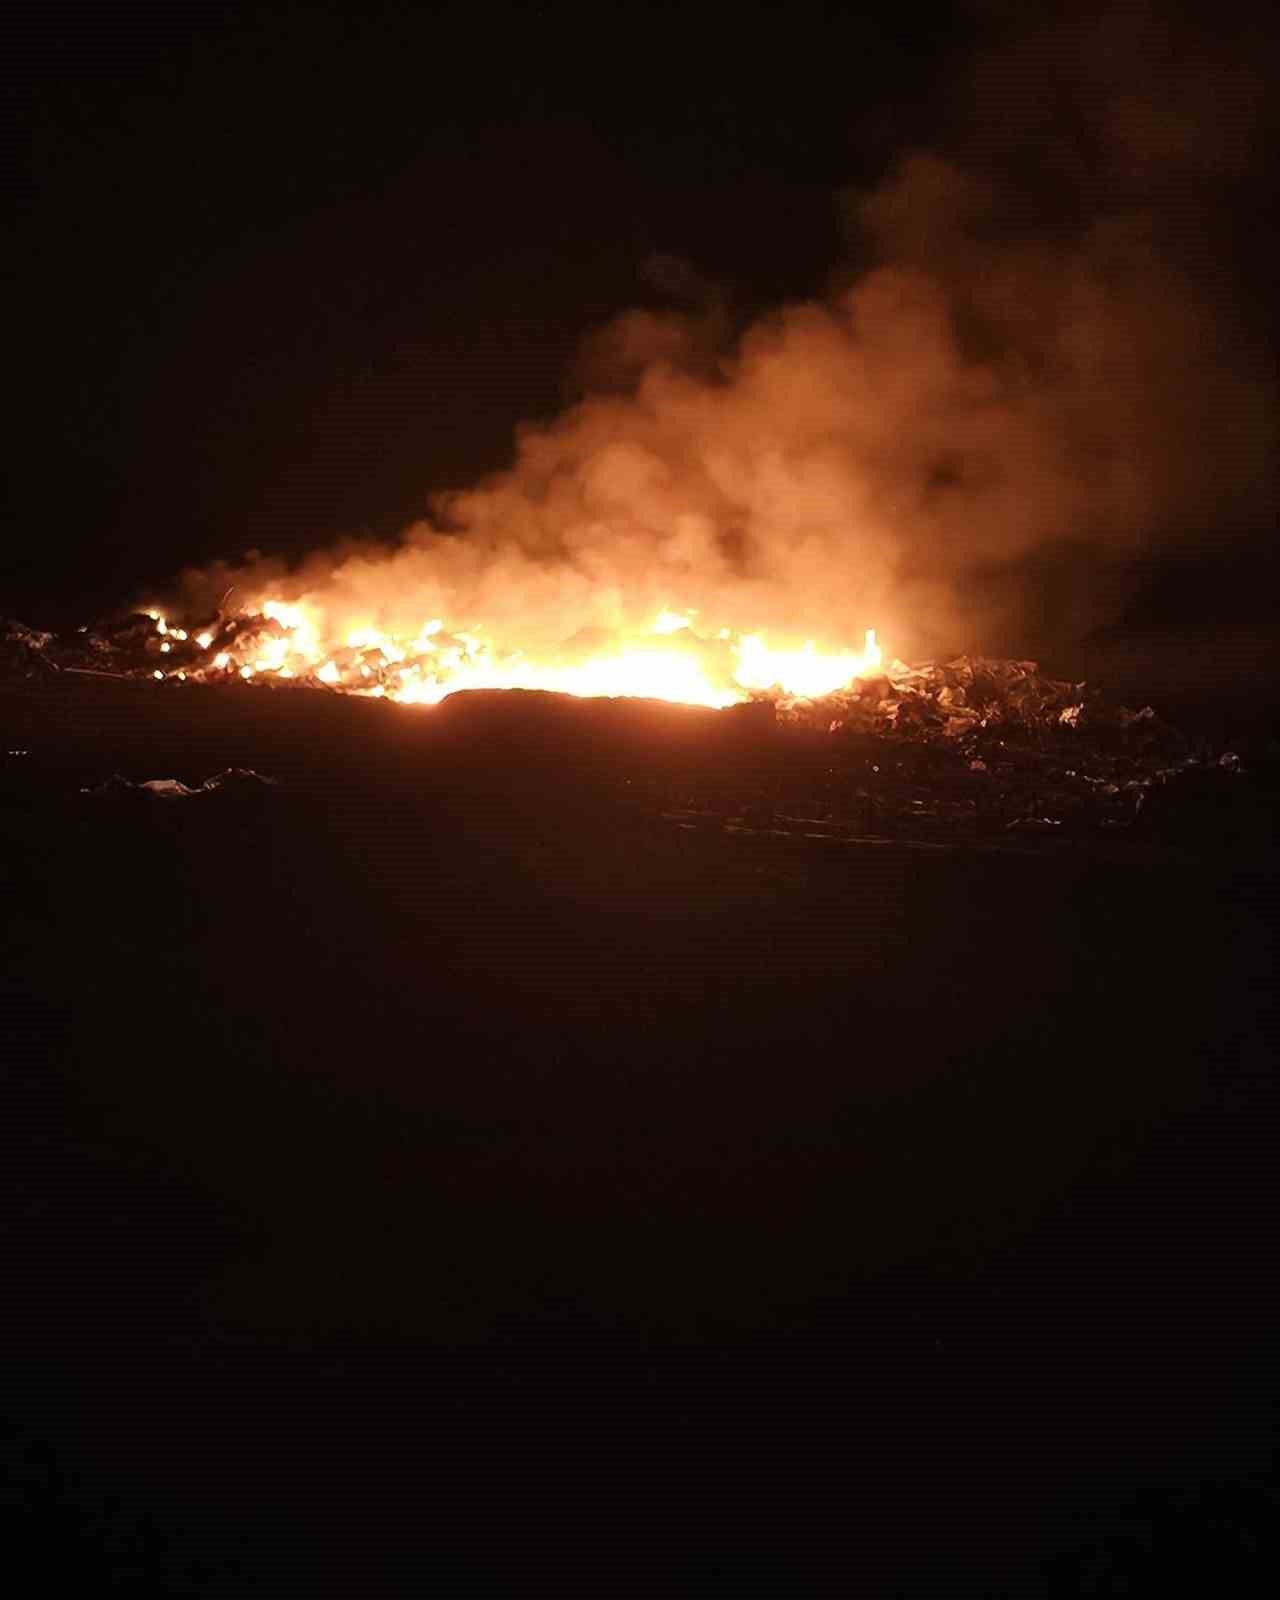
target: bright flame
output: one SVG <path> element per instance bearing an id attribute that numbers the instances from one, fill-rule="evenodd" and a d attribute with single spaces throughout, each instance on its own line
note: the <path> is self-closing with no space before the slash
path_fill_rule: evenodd
<path id="1" fill-rule="evenodd" d="M 746 697 L 730 688 L 718 688 L 708 680 L 695 657 L 678 651 L 626 650 L 614 655 L 601 656 L 576 666 L 534 662 L 518 656 L 500 662 L 484 656 L 461 660 L 456 671 L 443 678 L 413 673 L 402 674 L 401 687 L 390 691 L 388 697 L 408 704 L 434 704 L 456 690 L 488 688 L 540 690 L 586 697 L 646 697 L 724 708 Z"/>
<path id="2" fill-rule="evenodd" d="M 767 647 L 762 637 L 755 635 L 742 639 L 738 647 L 738 668 L 735 674 L 737 681 L 747 687 L 761 690 L 775 689 L 800 698 L 819 698 L 847 687 L 858 677 L 874 672 L 881 665 L 882 653 L 876 641 L 875 629 L 866 631 L 864 650 L 860 653 L 848 652 L 831 655 L 819 654 L 810 640 L 798 651 L 775 651 Z"/>
<path id="3" fill-rule="evenodd" d="M 646 630 L 620 630 L 586 656 L 568 646 L 537 653 L 499 650 L 480 627 L 448 630 L 441 618 L 430 618 L 414 629 L 391 634 L 367 619 L 330 626 L 320 610 L 305 601 L 290 603 L 271 597 L 241 615 L 239 638 L 212 658 L 213 670 L 232 669 L 244 680 L 259 676 L 317 681 L 333 688 L 410 705 L 433 705 L 458 689 L 537 689 L 584 697 L 645 697 L 721 708 L 745 701 L 757 694 L 810 699 L 834 693 L 879 670 L 883 656 L 873 630 L 867 630 L 863 650 L 822 650 L 811 640 L 798 647 L 771 644 L 761 632 L 743 636 L 724 626 L 701 636 L 693 626 L 697 611 L 662 608 Z M 196 637 L 202 649 L 213 639 L 207 632 Z M 265 618 L 272 628 L 253 627 L 254 617 Z"/>

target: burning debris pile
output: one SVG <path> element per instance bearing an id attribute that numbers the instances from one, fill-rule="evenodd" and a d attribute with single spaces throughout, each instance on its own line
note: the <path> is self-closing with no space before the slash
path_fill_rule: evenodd
<path id="1" fill-rule="evenodd" d="M 811 641 L 798 648 L 774 648 L 760 634 L 741 636 L 724 627 L 707 637 L 695 632 L 692 612 L 661 611 L 648 627 L 613 631 L 585 629 L 555 647 L 535 653 L 497 646 L 480 628 L 448 628 L 435 618 L 408 633 L 392 633 L 366 623 L 334 630 L 314 607 L 267 599 L 249 610 L 177 626 L 156 609 L 58 637 L 9 622 L 0 633 L 0 670 L 18 678 L 56 671 L 178 683 L 240 681 L 301 685 L 415 705 L 434 705 L 451 693 L 468 689 L 529 689 L 593 698 L 650 698 L 720 709 L 764 694 L 771 698 L 820 698 L 881 667 L 884 656 L 869 629 L 862 650 L 817 651 Z"/>
<path id="2" fill-rule="evenodd" d="M 579 698 L 645 698 L 751 710 L 751 738 L 769 751 L 768 773 L 708 769 L 699 777 L 638 779 L 650 809 L 679 829 L 844 840 L 876 838 L 927 843 L 993 842 L 1009 837 L 1185 837 L 1207 832 L 1261 834 L 1240 757 L 1189 738 L 1147 706 L 1130 711 L 1084 683 L 1048 678 L 1033 661 L 969 656 L 912 664 L 882 658 L 871 634 L 862 655 L 767 651 L 762 640 L 700 639 L 680 613 L 659 616 L 650 642 L 596 642 L 578 668 L 540 669 L 488 655 L 473 634 L 466 640 L 429 624 L 416 642 L 357 636 L 341 650 L 319 651 L 296 610 L 281 605 L 262 612 L 175 626 L 158 613 L 142 613 L 61 636 L 10 623 L 0 628 L 0 680 L 68 689 L 95 676 L 172 688 L 192 683 L 250 683 L 423 704 L 469 689 L 556 688 Z M 657 676 L 627 675 L 656 662 Z M 620 675 L 608 671 L 609 661 L 630 663 Z M 753 662 L 762 686 L 747 682 Z"/>

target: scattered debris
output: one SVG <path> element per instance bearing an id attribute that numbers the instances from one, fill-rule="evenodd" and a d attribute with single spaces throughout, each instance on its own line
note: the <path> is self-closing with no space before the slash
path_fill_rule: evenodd
<path id="1" fill-rule="evenodd" d="M 0 678 L 21 681 L 45 675 L 56 669 L 48 652 L 54 638 L 52 634 L 33 629 L 15 621 L 0 619 Z"/>
<path id="2" fill-rule="evenodd" d="M 132 782 L 116 774 L 101 784 L 82 789 L 82 793 L 99 800 L 148 799 L 166 802 L 219 795 L 223 796 L 256 792 L 276 786 L 279 781 L 246 768 L 234 768 L 215 774 L 194 789 L 173 778 Z"/>

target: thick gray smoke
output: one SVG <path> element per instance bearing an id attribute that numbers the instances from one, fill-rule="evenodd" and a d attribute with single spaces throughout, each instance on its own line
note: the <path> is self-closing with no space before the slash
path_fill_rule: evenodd
<path id="1" fill-rule="evenodd" d="M 1240 218 L 1263 193 L 1261 163 L 1275 117 L 1263 90 L 1270 44 L 1220 18 L 1216 31 L 1152 8 L 1092 12 L 1079 8 L 991 51 L 957 89 L 938 148 L 906 153 L 876 190 L 842 198 L 855 261 L 827 298 L 783 308 L 725 348 L 725 308 L 697 274 L 665 260 L 653 268 L 681 302 L 670 317 L 633 311 L 590 338 L 582 368 L 596 390 L 553 423 L 520 430 L 513 467 L 472 489 L 442 497 L 396 548 L 353 546 L 319 556 L 285 581 L 267 570 L 203 575 L 202 586 L 310 597 L 335 618 L 410 629 L 435 614 L 519 645 L 563 639 L 581 628 L 637 624 L 663 606 L 696 607 L 705 624 L 850 643 L 875 624 L 897 654 L 1077 638 L 1117 612 L 1142 561 L 1205 540 L 1227 540 L 1274 524 L 1277 414 L 1273 352 L 1257 326 L 1258 281 L 1241 255 Z"/>

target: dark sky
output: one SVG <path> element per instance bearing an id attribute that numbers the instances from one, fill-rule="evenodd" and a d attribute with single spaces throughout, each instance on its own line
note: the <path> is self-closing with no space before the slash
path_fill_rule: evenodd
<path id="1" fill-rule="evenodd" d="M 191 5 L 163 10 L 128 5 L 26 18 L 17 36 L 6 91 L 17 204 L 7 305 L 16 427 L 10 437 L 10 530 L 0 609 L 28 615 L 99 609 L 187 563 L 259 549 L 297 553 L 347 533 L 391 534 L 424 509 L 430 490 L 463 484 L 507 459 L 518 419 L 555 412 L 572 394 L 566 377 L 583 334 L 628 305 L 671 305 L 645 270 L 655 252 L 682 258 L 725 287 L 739 314 L 817 290 L 842 253 L 835 195 L 848 183 L 874 183 L 896 150 L 929 132 L 940 82 L 974 37 L 967 12 L 803 4 L 701 20 L 688 6 L 603 7 L 591 21 L 540 6 L 361 7 L 359 17 L 308 6 Z"/>

